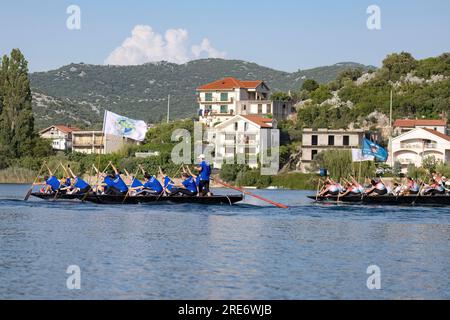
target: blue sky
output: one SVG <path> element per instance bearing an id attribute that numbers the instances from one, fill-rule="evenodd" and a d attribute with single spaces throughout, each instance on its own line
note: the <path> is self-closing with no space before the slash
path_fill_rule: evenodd
<path id="1" fill-rule="evenodd" d="M 31 1 L 17 0 L 2 3 L 0 14 L 0 54 L 4 54 L 17 47 L 23 51 L 29 61 L 31 72 L 53 69 L 72 62 L 103 64 L 114 50 L 121 46 L 137 25 L 148 26 L 139 30 L 145 35 L 151 33 L 154 41 L 160 34 L 164 43 L 156 48 L 161 52 L 155 56 L 154 44 L 146 45 L 143 52 L 135 52 L 139 42 L 132 42 L 131 47 L 119 48 L 108 61 L 120 64 L 127 64 L 168 55 L 168 61 L 178 58 L 182 61 L 196 58 L 192 46 L 200 45 L 206 37 L 207 42 L 200 56 L 224 56 L 231 59 L 243 59 L 280 70 L 293 71 L 345 61 L 353 61 L 378 66 L 387 53 L 409 51 L 418 59 L 450 51 L 450 1 L 444 0 L 411 1 L 401 0 L 347 0 L 337 1 L 327 0 L 301 1 L 295 0 L 259 1 L 151 0 L 106 1 L 54 0 Z M 66 8 L 73 3 L 81 8 L 81 30 L 70 30 L 66 28 Z M 367 6 L 375 4 L 381 8 L 381 30 L 370 31 L 366 28 Z M 178 42 L 172 50 L 168 45 L 164 33 L 172 28 Z M 173 57 L 176 50 L 177 58 Z"/>

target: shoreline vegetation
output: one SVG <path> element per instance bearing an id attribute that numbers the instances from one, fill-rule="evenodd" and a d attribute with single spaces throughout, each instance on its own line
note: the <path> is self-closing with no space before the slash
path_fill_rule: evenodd
<path id="1" fill-rule="evenodd" d="M 287 173 L 274 176 L 260 176 L 267 181 L 272 181 L 269 183 L 261 183 L 260 181 L 248 179 L 245 184 L 238 183 L 237 186 L 244 188 L 271 189 L 307 190 L 315 190 L 315 188 L 319 175 L 314 174 L 294 173 Z M 0 184 L 32 184 L 38 172 L 24 168 L 14 167 L 0 170 Z M 87 181 L 95 181 L 96 177 L 94 176 L 84 175 L 83 178 Z M 219 188 L 223 188 L 223 186 L 211 180 L 211 187 Z M 177 182 L 179 178 L 172 179 Z M 226 181 L 235 183 L 237 181 Z"/>

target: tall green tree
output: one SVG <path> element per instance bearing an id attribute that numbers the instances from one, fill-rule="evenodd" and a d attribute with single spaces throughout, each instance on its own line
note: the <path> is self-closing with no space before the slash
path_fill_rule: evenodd
<path id="1" fill-rule="evenodd" d="M 33 146 L 33 142 L 35 138 L 34 131 L 34 120 L 32 110 L 32 98 L 28 73 L 28 64 L 23 55 L 19 49 L 13 49 L 10 56 L 4 56 L 0 67 L 0 93 L 2 103 L 0 119 L 0 143 L 4 152 L 9 156 L 14 158 L 30 154 Z"/>

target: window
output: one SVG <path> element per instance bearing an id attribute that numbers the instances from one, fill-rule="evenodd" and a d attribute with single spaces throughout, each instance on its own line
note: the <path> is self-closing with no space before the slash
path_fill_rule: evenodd
<path id="1" fill-rule="evenodd" d="M 258 104 L 258 114 L 262 114 L 262 104 Z"/>
<path id="2" fill-rule="evenodd" d="M 235 139 L 235 135 L 233 134 L 226 134 L 225 136 L 225 140 L 228 141 L 233 141 Z"/>
<path id="3" fill-rule="evenodd" d="M 318 153 L 318 150 L 312 150 L 311 153 L 311 160 L 315 160 L 316 157 Z"/>
<path id="4" fill-rule="evenodd" d="M 248 129 L 248 124 L 246 121 L 244 124 L 244 131 L 247 131 Z"/>
<path id="5" fill-rule="evenodd" d="M 226 147 L 225 150 L 225 154 L 234 154 L 235 149 L 232 145 L 231 147 Z"/>
<path id="6" fill-rule="evenodd" d="M 243 110 L 246 111 L 247 107 L 246 109 L 246 105 L 243 105 Z"/>
<path id="7" fill-rule="evenodd" d="M 228 113 L 228 106 L 226 105 L 221 105 L 220 108 L 220 113 L 224 114 Z"/>
<path id="8" fill-rule="evenodd" d="M 205 101 L 213 101 L 212 93 L 205 93 Z"/>
<path id="9" fill-rule="evenodd" d="M 221 93 L 220 96 L 221 101 L 228 101 L 228 93 Z"/>
<path id="10" fill-rule="evenodd" d="M 344 135 L 343 138 L 343 145 L 345 146 L 349 146 L 350 142 L 349 144 L 349 137 L 348 135 Z"/>
<path id="11" fill-rule="evenodd" d="M 267 113 L 270 114 L 272 113 L 271 106 L 271 104 L 267 104 Z"/>
<path id="12" fill-rule="evenodd" d="M 238 122 L 235 122 L 234 127 L 235 131 L 238 131 Z"/>
<path id="13" fill-rule="evenodd" d="M 318 136 L 316 135 L 312 135 L 311 138 L 311 145 L 316 146 L 318 145 Z"/>
<path id="14" fill-rule="evenodd" d="M 330 146 L 334 146 L 335 142 L 335 137 L 333 135 L 329 135 L 328 138 L 328 145 Z"/>

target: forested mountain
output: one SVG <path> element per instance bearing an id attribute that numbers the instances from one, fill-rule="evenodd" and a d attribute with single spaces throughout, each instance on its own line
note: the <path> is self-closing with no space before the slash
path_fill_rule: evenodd
<path id="1" fill-rule="evenodd" d="M 189 62 L 181 65 L 165 62 L 151 63 L 135 66 L 113 66 L 80 64 L 72 64 L 47 72 L 37 72 L 30 75 L 33 94 L 33 107 L 37 127 L 42 127 L 56 123 L 70 123 L 85 127 L 101 127 L 104 108 L 133 118 L 156 122 L 166 117 L 167 95 L 171 94 L 171 118 L 182 118 L 195 115 L 197 109 L 195 88 L 201 85 L 229 75 L 241 79 L 264 79 L 274 92 L 279 91 L 299 90 L 305 79 L 313 79 L 320 83 L 327 83 L 337 77 L 339 73 L 350 68 L 359 68 L 365 71 L 372 67 L 349 62 L 291 73 L 275 70 L 245 61 L 216 59 L 203 59 Z"/>
<path id="2" fill-rule="evenodd" d="M 297 129 L 304 127 L 316 127 L 345 128 L 349 126 L 374 127 L 382 128 L 387 126 L 390 106 L 390 92 L 393 91 L 393 118 L 429 118 L 433 119 L 448 118 L 450 114 L 450 53 L 445 53 L 439 56 L 420 60 L 416 60 L 412 55 L 406 52 L 389 54 L 383 61 L 382 67 L 373 72 L 366 73 L 356 69 L 350 69 L 340 74 L 337 79 L 326 84 L 318 86 L 308 92 L 304 90 L 298 105 Z"/>

